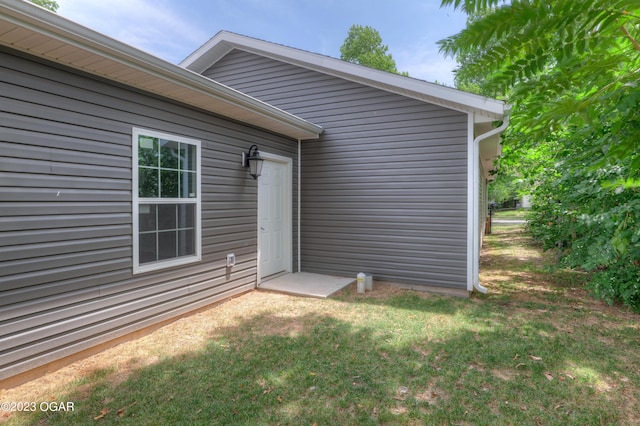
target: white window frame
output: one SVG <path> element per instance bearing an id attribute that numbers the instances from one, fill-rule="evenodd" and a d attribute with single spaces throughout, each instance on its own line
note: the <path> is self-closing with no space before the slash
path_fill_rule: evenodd
<path id="1" fill-rule="evenodd" d="M 202 257 L 202 250 L 201 201 L 202 197 L 201 188 L 201 141 L 176 135 L 140 128 L 132 128 L 132 189 L 133 233 L 133 274 L 158 270 L 201 261 Z M 196 188 L 197 196 L 193 198 L 153 198 L 139 197 L 139 148 L 138 143 L 140 136 L 145 136 L 173 141 L 192 145 L 196 147 Z M 152 263 L 140 264 L 139 253 L 140 245 L 139 236 L 139 209 L 141 204 L 195 204 L 195 230 L 194 234 L 195 244 L 195 251 L 194 255 L 180 257 L 157 261 Z"/>

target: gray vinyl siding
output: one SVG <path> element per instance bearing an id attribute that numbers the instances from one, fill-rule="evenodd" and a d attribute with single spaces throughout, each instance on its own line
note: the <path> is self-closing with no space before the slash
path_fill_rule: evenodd
<path id="1" fill-rule="evenodd" d="M 235 49 L 203 74 L 214 79 L 322 126 L 325 130 L 319 141 L 307 141 L 302 144 L 302 181 L 301 264 L 303 271 L 354 276 L 359 271 L 372 273 L 375 279 L 417 285 L 445 287 L 466 290 L 467 246 L 467 115 L 462 113 L 300 67 L 241 51 Z"/>
<path id="2" fill-rule="evenodd" d="M 255 143 L 262 149 L 294 159 L 294 178 L 297 174 L 297 141 L 247 126 L 66 69 L 0 49 L 0 380 L 255 287 L 256 280 L 257 184 L 240 165 L 241 153 Z M 133 126 L 202 140 L 202 262 L 136 275 L 132 273 L 132 212 L 131 163 Z M 226 253 L 234 252 L 238 263 L 230 271 L 226 267 Z M 298 186 L 294 181 L 294 197 Z M 294 228 L 293 241 L 298 239 Z"/>

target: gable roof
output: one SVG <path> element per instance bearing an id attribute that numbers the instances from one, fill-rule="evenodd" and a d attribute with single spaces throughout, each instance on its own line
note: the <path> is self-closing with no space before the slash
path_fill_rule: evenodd
<path id="1" fill-rule="evenodd" d="M 207 111 L 297 139 L 316 139 L 322 131 L 322 127 L 184 68 L 168 62 L 61 17 L 45 9 L 22 0 L 3 0 L 0 4 L 0 44 L 32 55 L 187 104 Z"/>
<path id="2" fill-rule="evenodd" d="M 413 78 L 382 71 L 326 56 L 226 31 L 221 31 L 183 61 L 179 65 L 198 73 L 202 73 L 234 49 L 238 49 L 341 78 L 383 90 L 466 113 L 474 113 L 475 123 L 485 123 L 503 119 L 505 112 L 505 103 L 501 101 Z"/>

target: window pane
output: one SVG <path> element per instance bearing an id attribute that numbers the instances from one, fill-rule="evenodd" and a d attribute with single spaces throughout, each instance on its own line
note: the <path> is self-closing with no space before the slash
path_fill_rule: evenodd
<path id="1" fill-rule="evenodd" d="M 159 232 L 158 233 L 158 260 L 169 259 L 177 257 L 177 251 L 176 230 Z"/>
<path id="2" fill-rule="evenodd" d="M 168 264 L 181 264 L 180 260 L 172 263 L 172 259 L 184 258 L 185 262 L 198 253 L 202 241 L 196 238 L 200 233 L 197 220 L 199 213 L 198 207 L 200 198 L 198 166 L 200 160 L 198 156 L 200 141 L 134 128 L 133 154 L 138 157 L 137 163 L 134 167 L 139 186 L 134 189 L 134 201 L 137 201 L 135 221 L 138 263 L 134 266 L 134 272 L 158 269 Z M 180 199 L 191 202 L 178 203 Z"/>
<path id="3" fill-rule="evenodd" d="M 171 229 L 175 230 L 177 228 L 177 224 L 176 209 L 177 208 L 176 204 L 159 204 L 158 207 L 158 230 L 166 230 Z"/>
<path id="4" fill-rule="evenodd" d="M 177 142 L 161 139 L 160 142 L 160 167 L 165 168 L 178 169 L 179 147 Z"/>
<path id="5" fill-rule="evenodd" d="M 178 188 L 179 178 L 178 180 L 179 173 L 178 171 L 170 170 L 160 170 L 161 180 L 161 198 L 177 198 L 179 193 Z"/>
<path id="6" fill-rule="evenodd" d="M 195 225 L 195 204 L 181 204 L 177 206 L 178 208 L 178 228 L 193 228 Z"/>
<path id="7" fill-rule="evenodd" d="M 195 250 L 194 229 L 184 230 L 178 231 L 178 256 L 195 255 Z"/>
<path id="8" fill-rule="evenodd" d="M 158 167 L 158 139 L 146 136 L 139 136 L 138 141 L 138 164 L 141 166 L 145 166 Z"/>
<path id="9" fill-rule="evenodd" d="M 197 173 L 193 172 L 182 171 L 180 177 L 181 177 L 180 188 L 180 198 L 197 198 L 197 191 L 196 187 L 197 179 Z"/>
<path id="10" fill-rule="evenodd" d="M 184 170 L 197 171 L 197 165 L 196 161 L 197 155 L 197 148 L 195 145 L 191 145 L 182 143 L 180 146 L 180 161 L 181 159 L 180 169 Z"/>
<path id="11" fill-rule="evenodd" d="M 157 207 L 153 204 L 141 204 L 139 207 L 139 232 L 154 231 L 157 229 L 156 218 L 156 211 Z"/>
<path id="12" fill-rule="evenodd" d="M 147 263 L 157 261 L 157 253 L 156 234 L 154 231 L 153 233 L 141 234 L 139 236 L 139 264 Z"/>
<path id="13" fill-rule="evenodd" d="M 138 181 L 138 191 L 139 197 L 148 198 L 158 198 L 158 169 L 139 168 Z"/>

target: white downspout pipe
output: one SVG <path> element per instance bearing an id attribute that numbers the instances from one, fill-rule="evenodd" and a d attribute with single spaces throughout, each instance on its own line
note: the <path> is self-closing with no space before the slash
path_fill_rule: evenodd
<path id="1" fill-rule="evenodd" d="M 297 150 L 297 216 L 297 271 L 301 273 L 301 207 L 301 196 L 302 192 L 301 187 L 301 139 L 298 139 Z"/>
<path id="2" fill-rule="evenodd" d="M 480 168 L 479 147 L 479 143 L 484 140 L 502 132 L 509 126 L 511 105 L 505 107 L 505 112 L 502 125 L 478 136 L 472 141 L 472 166 L 471 170 L 473 181 L 471 214 L 469 219 L 472 223 L 470 229 L 472 229 L 472 265 L 471 276 L 473 288 L 482 294 L 486 294 L 488 290 L 480 284 L 479 279 L 480 236 L 478 219 L 480 182 L 479 172 Z"/>

